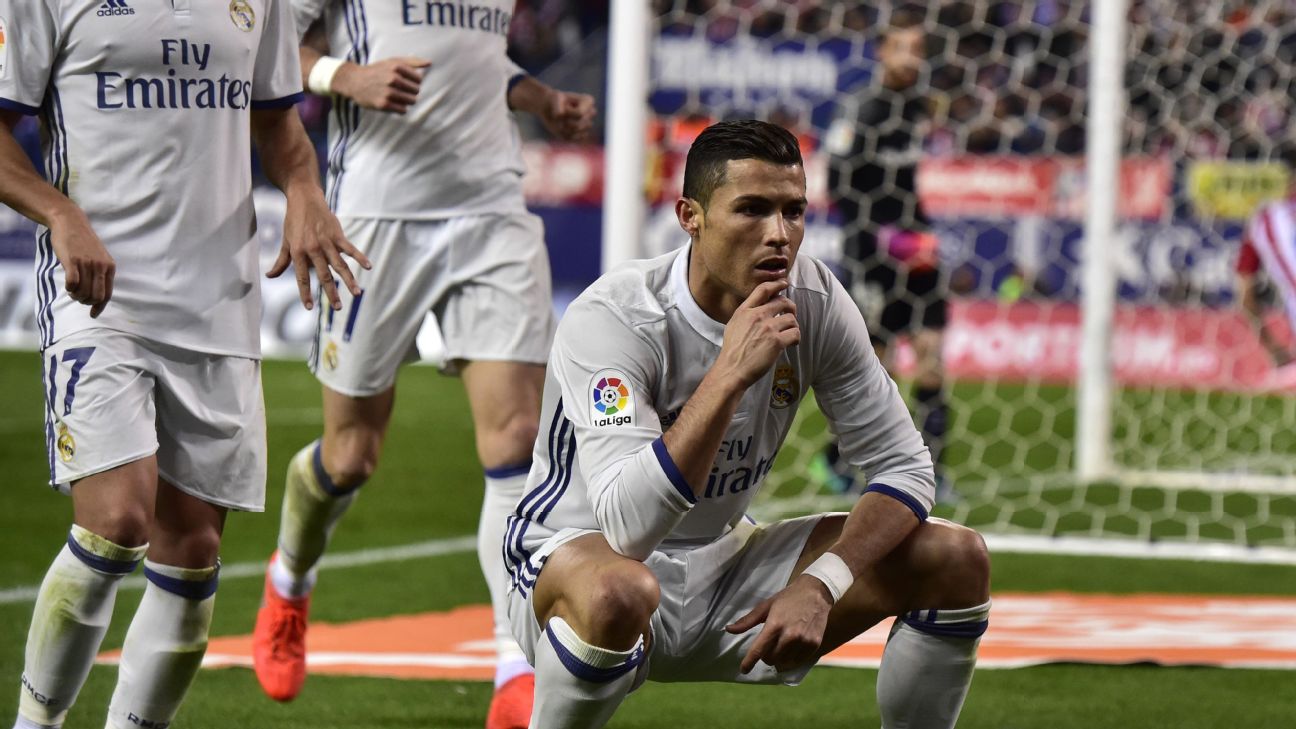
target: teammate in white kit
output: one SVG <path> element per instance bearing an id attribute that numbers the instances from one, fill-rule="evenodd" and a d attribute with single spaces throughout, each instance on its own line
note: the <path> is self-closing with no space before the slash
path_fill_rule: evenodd
<path id="1" fill-rule="evenodd" d="M 553 333 L 549 267 L 540 220 L 527 212 L 522 193 L 520 143 L 509 109 L 532 111 L 559 137 L 577 140 L 589 131 L 594 110 L 591 97 L 555 91 L 522 73 L 505 55 L 512 1 L 368 3 L 357 0 L 293 0 L 300 33 L 307 34 L 302 49 L 303 70 L 313 91 L 335 95 L 329 133 L 328 195 L 348 237 L 373 259 L 374 270 L 360 273 L 361 296 L 345 297 L 343 310 L 322 316 L 310 365 L 323 386 L 324 431 L 321 439 L 302 448 L 289 467 L 277 555 L 272 561 L 254 640 L 256 673 L 267 694 L 280 701 L 295 698 L 305 679 L 305 628 L 315 565 L 327 547 L 328 537 L 377 463 L 393 404 L 398 366 L 419 356 L 414 340 L 428 313 L 433 312 L 446 348 L 447 372 L 461 374 L 469 398 L 486 485 L 479 532 L 479 555 L 495 607 L 499 656 L 495 696 L 486 725 L 494 729 L 523 726 L 530 713 L 532 672 L 511 636 L 504 611 L 506 576 L 499 547 L 507 517 L 521 495 L 537 430 L 543 371 Z M 322 29 L 323 46 L 314 47 L 312 26 Z"/>
<path id="2" fill-rule="evenodd" d="M 353 252 L 328 208 L 317 178 L 313 149 L 293 107 L 302 93 L 292 16 L 285 0 L 159 3 L 131 0 L 0 0 L 0 118 L 0 201 L 38 223 L 38 318 L 46 395 L 46 433 L 52 484 L 71 493 L 75 524 L 42 584 L 26 645 L 16 728 L 60 727 L 84 682 L 110 620 L 118 583 L 142 561 L 148 585 L 127 633 L 106 724 L 111 729 L 169 726 L 204 654 L 219 572 L 218 553 L 226 511 L 263 509 L 266 449 L 259 358 L 259 250 L 251 192 L 251 141 L 255 141 L 267 176 L 287 194 L 284 246 L 272 276 L 294 263 L 305 304 L 312 307 L 308 270 L 315 267 L 335 304 L 334 274 L 356 287 L 338 251 Z M 18 114 L 41 115 L 47 184 L 36 172 L 11 136 Z"/>
<path id="3" fill-rule="evenodd" d="M 1279 370 L 1275 375 L 1275 385 L 1286 388 L 1296 388 L 1296 354 L 1275 337 L 1265 324 L 1263 308 L 1258 291 L 1260 271 L 1264 271 L 1281 299 L 1292 332 L 1296 334 L 1296 149 L 1284 150 L 1284 161 L 1290 173 L 1287 197 L 1263 204 L 1248 221 L 1236 266 L 1239 278 L 1238 301 Z"/>
<path id="4" fill-rule="evenodd" d="M 557 332 L 545 385 L 540 437 L 525 494 L 509 524 L 504 547 L 512 579 L 508 608 L 514 634 L 536 667 L 536 700 L 531 729 L 604 726 L 626 694 L 645 679 L 797 684 L 820 656 L 888 616 L 898 615 L 884 655 L 877 691 L 884 727 L 952 727 L 971 680 L 979 638 L 989 621 L 988 554 L 975 531 L 927 516 L 935 493 L 931 458 L 893 383 L 875 356 L 860 312 L 828 269 L 817 260 L 796 256 L 804 234 L 805 177 L 796 138 L 764 122 L 739 121 L 716 124 L 700 134 L 689 152 L 677 217 L 692 243 L 660 258 L 626 265 L 603 276 L 570 305 Z M 850 514 L 819 515 L 760 526 L 744 515 L 792 426 L 799 402 L 811 387 L 847 458 L 869 475 L 870 485 Z"/>

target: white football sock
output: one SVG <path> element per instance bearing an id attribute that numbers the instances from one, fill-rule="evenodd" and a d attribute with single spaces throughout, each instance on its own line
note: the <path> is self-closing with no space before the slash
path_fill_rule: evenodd
<path id="1" fill-rule="evenodd" d="M 991 603 L 987 602 L 979 606 L 957 610 L 923 610 L 911 612 L 896 619 L 883 654 L 877 685 L 877 698 L 884 729 L 948 729 L 954 727 L 972 680 L 980 637 L 986 631 Z"/>
<path id="2" fill-rule="evenodd" d="M 288 470 L 278 543 L 278 562 L 292 576 L 292 580 L 276 579 L 272 572 L 272 582 L 283 597 L 292 598 L 307 595 L 315 583 L 314 567 L 326 549 L 330 537 L 338 522 L 355 500 L 360 484 L 346 491 L 335 486 L 321 464 L 320 442 L 316 441 L 299 451 L 291 460 Z"/>
<path id="3" fill-rule="evenodd" d="M 286 567 L 283 560 L 277 554 L 270 562 L 268 570 L 270 581 L 279 596 L 290 599 L 297 599 L 307 596 L 312 592 L 317 580 L 318 569 L 314 568 L 309 569 L 304 575 L 296 575 Z"/>
<path id="4" fill-rule="evenodd" d="M 189 569 L 160 564 L 145 560 L 145 574 L 148 580 L 144 595 L 128 630 L 119 664 L 117 685 L 109 705 L 107 729 L 134 729 L 141 726 L 164 727 L 172 721 L 199 668 L 207 646 L 220 564 L 207 568 Z"/>
<path id="5" fill-rule="evenodd" d="M 110 621 L 119 581 L 133 570 L 146 553 L 147 545 L 131 548 L 118 545 L 73 524 L 67 543 L 55 558 L 42 583 L 36 602 L 26 645 L 25 662 L 21 683 L 17 727 L 60 727 L 84 683 Z"/>
<path id="6" fill-rule="evenodd" d="M 513 512 L 524 491 L 531 463 L 524 464 L 513 467 L 486 470 L 485 490 L 477 535 L 477 546 L 479 562 L 489 590 L 493 612 L 494 634 L 497 652 L 495 689 L 513 678 L 533 670 L 513 637 L 507 614 L 507 597 L 509 580 L 504 561 L 503 548 L 508 516 Z"/>
<path id="7" fill-rule="evenodd" d="M 642 637 L 631 650 L 623 651 L 609 650 L 586 644 L 562 618 L 553 617 L 538 642 L 535 649 L 536 671 L 535 700 L 530 729 L 594 729 L 604 726 L 635 684 L 637 669 L 644 659 L 644 643 Z"/>

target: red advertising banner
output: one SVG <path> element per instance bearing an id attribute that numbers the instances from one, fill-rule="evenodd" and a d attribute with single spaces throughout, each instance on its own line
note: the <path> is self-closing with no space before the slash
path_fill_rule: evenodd
<path id="1" fill-rule="evenodd" d="M 1083 160 L 1079 158 L 1043 158 L 999 156 L 929 157 L 920 162 L 918 181 L 920 198 L 928 214 L 939 217 L 1011 217 L 1028 215 L 1079 219 L 1084 212 L 1085 190 Z M 528 202 L 540 205 L 600 205 L 603 197 L 604 156 L 602 147 L 529 143 L 522 150 L 528 172 L 523 183 Z M 1172 171 L 1168 160 L 1136 156 L 1122 160 L 1120 210 L 1125 218 L 1160 219 L 1167 213 Z M 646 159 L 644 187 L 647 198 L 655 205 L 672 204 L 682 187 L 685 156 L 684 151 L 651 149 Z M 807 194 L 813 207 L 826 207 L 828 156 L 816 152 L 806 154 Z"/>
<path id="2" fill-rule="evenodd" d="M 1083 159 L 1062 157 L 1044 158 L 1000 156 L 928 157 L 920 163 L 918 177 L 919 194 L 927 214 L 937 217 L 1009 217 L 1029 215 L 1078 219 L 1083 216 L 1085 203 L 1085 183 Z M 1134 157 L 1121 160 L 1121 194 L 1118 200 L 1121 216 L 1134 219 L 1160 219 L 1166 212 L 1170 197 L 1171 169 L 1168 159 Z"/>
<path id="3" fill-rule="evenodd" d="M 1287 368 L 1276 368 L 1243 315 L 1235 311 L 1194 308 L 1120 307 L 1116 311 L 1112 349 L 1117 383 L 1126 386 L 1149 386 L 1240 391 L 1285 390 L 1296 392 L 1296 375 Z M 952 300 L 944 354 L 948 372 L 957 379 L 1039 380 L 1060 383 L 1074 383 L 1078 371 L 1081 347 L 1081 312 L 1076 304 L 1020 301 L 1009 305 L 994 301 Z M 910 357 L 903 354 L 899 362 L 902 372 L 911 366 Z"/>

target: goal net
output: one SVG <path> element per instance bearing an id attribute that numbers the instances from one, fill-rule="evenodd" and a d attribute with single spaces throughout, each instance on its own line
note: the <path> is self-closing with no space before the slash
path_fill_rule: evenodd
<path id="1" fill-rule="evenodd" d="M 1147 0 L 1115 3 L 1123 37 L 1115 78 L 1124 77 L 1123 110 L 1109 131 L 1119 151 L 1108 180 L 1086 175 L 1094 6 L 1066 0 L 940 2 L 912 5 L 804 0 L 657 0 L 649 8 L 642 132 L 648 140 L 644 169 L 647 209 L 637 255 L 654 255 L 684 243 L 672 214 L 688 146 L 702 127 L 721 119 L 755 117 L 783 124 L 802 139 L 812 208 L 803 250 L 834 265 L 884 344 L 890 366 L 940 456 L 943 478 L 952 489 L 935 512 L 1029 549 L 1081 544 L 1082 550 L 1289 560 L 1296 558 L 1296 380 L 1268 350 L 1236 302 L 1236 263 L 1247 221 L 1262 203 L 1287 196 L 1289 169 L 1279 160 L 1296 142 L 1293 108 L 1296 11 L 1286 2 Z M 831 435 L 809 398 L 763 494 L 762 517 L 850 506 L 856 487 L 832 466 Z M 1096 190 L 1115 202 L 1108 235 L 1086 241 L 1086 199 Z M 1293 348 L 1287 321 L 1271 295 L 1267 326 L 1278 347 Z M 929 423 L 933 377 L 943 370 L 944 423 Z M 1086 319 L 1105 309 L 1083 301 L 1086 288 L 1105 297 L 1110 322 L 1086 329 Z M 1085 267 L 1106 260 L 1110 295 Z M 1084 350 L 1099 352 L 1110 369 L 1081 365 Z M 1098 439 L 1083 467 L 1079 434 Z M 633 44 L 618 45 L 614 29 L 611 54 L 637 53 Z"/>

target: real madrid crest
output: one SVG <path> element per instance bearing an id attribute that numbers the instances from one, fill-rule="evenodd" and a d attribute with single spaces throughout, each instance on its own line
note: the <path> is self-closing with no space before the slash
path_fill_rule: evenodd
<path id="1" fill-rule="evenodd" d="M 338 364 L 338 349 L 336 343 L 330 340 L 325 346 L 322 359 L 326 368 L 330 371 L 335 370 Z"/>
<path id="2" fill-rule="evenodd" d="M 795 399 L 799 391 L 799 383 L 793 367 L 786 365 L 780 365 L 776 367 L 772 385 L 770 405 L 773 409 L 782 409 L 788 407 Z"/>
<path id="3" fill-rule="evenodd" d="M 229 7 L 229 11 L 230 17 L 235 26 L 241 31 L 246 32 L 251 32 L 254 28 L 256 19 L 254 10 L 246 0 L 231 0 Z"/>
<path id="4" fill-rule="evenodd" d="M 76 443 L 74 439 L 68 430 L 66 424 L 60 422 L 58 425 L 58 434 L 56 442 L 58 454 L 61 460 L 66 463 L 71 461 L 75 454 Z"/>

